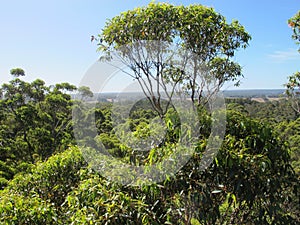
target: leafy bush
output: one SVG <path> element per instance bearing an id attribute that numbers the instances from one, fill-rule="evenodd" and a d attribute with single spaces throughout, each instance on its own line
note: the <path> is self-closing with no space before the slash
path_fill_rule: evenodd
<path id="1" fill-rule="evenodd" d="M 38 225 L 47 224 L 57 224 L 58 218 L 57 212 L 54 206 L 49 201 L 45 201 L 38 197 L 32 197 L 34 196 L 27 197 L 20 195 L 15 194 L 13 195 L 2 195 L 0 201 L 0 223 L 3 224 L 15 225 L 24 224 L 40 224 Z"/>
<path id="2" fill-rule="evenodd" d="M 85 166 L 85 162 L 83 158 L 79 149 L 75 147 L 72 147 L 64 152 L 53 156 L 49 158 L 49 160 L 43 163 L 40 163 L 33 167 L 30 173 L 24 174 L 19 174 L 15 176 L 15 177 L 2 192 L 2 194 L 22 195 L 26 197 L 37 196 L 44 200 L 49 200 L 57 206 L 61 205 L 69 191 L 76 186 L 80 179 L 79 173 L 81 168 Z"/>

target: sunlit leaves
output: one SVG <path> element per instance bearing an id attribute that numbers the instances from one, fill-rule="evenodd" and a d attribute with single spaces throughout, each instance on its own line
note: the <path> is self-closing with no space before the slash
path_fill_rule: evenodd
<path id="1" fill-rule="evenodd" d="M 298 11 L 293 17 L 288 20 L 288 24 L 289 24 L 293 31 L 293 33 L 292 37 L 296 42 L 298 45 L 300 42 L 300 11 Z"/>
<path id="2" fill-rule="evenodd" d="M 15 173 L 19 172 L 18 165 L 24 163 L 34 163 L 40 160 L 44 160 L 56 152 L 64 150 L 69 144 L 73 142 L 73 136 L 71 132 L 72 128 L 70 123 L 71 117 L 72 101 L 70 95 L 72 91 L 76 90 L 76 86 L 66 83 L 57 84 L 54 86 L 47 87 L 44 81 L 37 79 L 31 82 L 27 82 L 17 77 L 6 83 L 2 84 L 0 89 L 2 96 L 0 103 L 1 108 L 0 113 L 0 148 L 1 154 L 0 159 L 9 167 L 11 166 L 15 168 Z M 21 69 L 13 69 L 12 73 L 22 73 Z M 13 174 L 8 177 L 12 178 Z"/>
<path id="3" fill-rule="evenodd" d="M 114 53 L 118 52 L 124 63 L 133 73 L 132 77 L 138 81 L 146 96 L 160 115 L 162 118 L 168 110 L 163 110 L 160 104 L 160 99 L 154 93 L 164 92 L 173 94 L 175 89 L 179 92 L 191 93 L 190 97 L 194 103 L 198 100 L 198 104 L 202 104 L 200 100 L 204 91 L 204 82 L 196 82 L 196 80 L 201 80 L 202 70 L 199 71 L 199 65 L 206 66 L 210 77 L 217 80 L 216 86 L 212 92 L 216 91 L 227 81 L 235 81 L 237 86 L 239 84 L 238 80 L 242 75 L 240 66 L 231 60 L 236 50 L 240 48 L 246 48 L 251 37 L 245 30 L 245 28 L 237 21 L 227 22 L 224 16 L 218 13 L 213 9 L 202 5 L 176 6 L 165 3 L 157 3 L 151 2 L 149 5 L 124 12 L 108 21 L 101 34 L 99 34 L 100 40 L 98 50 L 105 54 L 100 59 L 107 60 L 111 60 Z M 194 74 L 186 75 L 185 68 L 178 68 L 175 62 L 164 56 L 170 46 L 177 48 L 171 55 L 174 54 L 181 58 L 180 54 L 187 50 L 195 56 L 194 63 L 187 66 L 194 69 Z M 144 43 L 150 43 L 155 46 L 155 43 L 164 43 L 163 50 L 154 50 L 144 46 Z M 165 90 L 166 83 L 173 88 L 170 90 Z M 148 55 L 149 51 L 155 52 L 155 57 Z M 180 61 L 185 61 L 184 56 Z M 217 60 L 219 65 L 215 65 Z M 142 50 L 146 49 L 147 53 Z M 149 67 L 149 62 L 152 63 Z"/>

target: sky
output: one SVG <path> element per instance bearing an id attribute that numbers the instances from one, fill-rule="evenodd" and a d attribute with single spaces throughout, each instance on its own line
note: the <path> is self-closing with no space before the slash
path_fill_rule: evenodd
<path id="1" fill-rule="evenodd" d="M 0 84 L 6 83 L 12 78 L 9 71 L 13 68 L 19 67 L 24 69 L 26 74 L 25 81 L 32 81 L 39 78 L 45 81 L 47 85 L 63 82 L 68 82 L 78 86 L 87 71 L 98 60 L 100 53 L 96 51 L 97 47 L 95 42 L 90 41 L 91 34 L 97 36 L 101 31 L 107 20 L 125 11 L 138 7 L 147 5 L 150 1 L 144 0 L 105 1 L 101 0 L 51 0 L 46 1 L 30 0 L 13 0 L 9 1 L 1 1 L 0 12 Z M 186 0 L 166 0 L 166 2 L 176 5 L 200 4 L 212 7 L 226 18 L 229 23 L 234 19 L 238 20 L 252 36 L 248 48 L 239 50 L 233 59 L 242 65 L 244 77 L 241 81 L 240 89 L 280 89 L 287 80 L 287 77 L 300 69 L 300 55 L 297 51 L 298 47 L 291 38 L 292 32 L 286 21 L 300 10 L 300 0 L 196 0 L 192 1 Z M 227 84 L 225 89 L 237 89 L 231 84 Z"/>

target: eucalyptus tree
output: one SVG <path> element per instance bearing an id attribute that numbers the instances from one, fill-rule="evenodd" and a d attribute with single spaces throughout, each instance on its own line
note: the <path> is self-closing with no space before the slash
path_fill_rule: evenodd
<path id="1" fill-rule="evenodd" d="M 12 178 L 14 174 L 20 171 L 24 171 L 26 166 L 40 160 L 45 160 L 55 152 L 62 151 L 70 144 L 74 142 L 72 131 L 71 114 L 73 103 L 69 94 L 77 88 L 73 85 L 66 83 L 57 84 L 53 86 L 46 86 L 43 80 L 37 79 L 31 82 L 25 81 L 18 76 L 25 75 L 24 69 L 17 68 L 11 70 L 11 74 L 14 78 L 7 83 L 2 84 L 0 88 L 1 97 L 0 102 L 0 176 L 8 180 Z"/>
<path id="2" fill-rule="evenodd" d="M 164 115 L 170 105 L 162 103 L 162 94 L 166 95 L 167 103 L 172 99 L 173 94 L 180 92 L 188 93 L 192 101 L 201 104 L 206 91 L 206 95 L 216 93 L 226 81 L 234 81 L 237 86 L 238 81 L 242 74 L 240 65 L 232 60 L 235 53 L 239 48 L 246 48 L 251 37 L 238 21 L 227 22 L 224 16 L 218 13 L 213 9 L 202 5 L 176 6 L 165 3 L 156 3 L 152 2 L 148 5 L 124 12 L 107 21 L 106 25 L 99 36 L 98 50 L 105 54 L 100 58 L 107 61 L 117 58 L 130 70 L 122 71 L 139 82 L 141 88 L 153 107 L 160 115 Z M 205 90 L 205 86 L 210 86 L 210 93 Z"/>

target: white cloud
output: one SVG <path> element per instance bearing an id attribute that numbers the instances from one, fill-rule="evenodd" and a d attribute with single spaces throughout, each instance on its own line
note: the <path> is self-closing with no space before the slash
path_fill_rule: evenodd
<path id="1" fill-rule="evenodd" d="M 287 49 L 289 50 L 281 51 L 274 51 L 273 53 L 269 54 L 268 53 L 268 57 L 277 62 L 280 62 L 292 60 L 300 60 L 300 55 L 297 49 Z"/>

